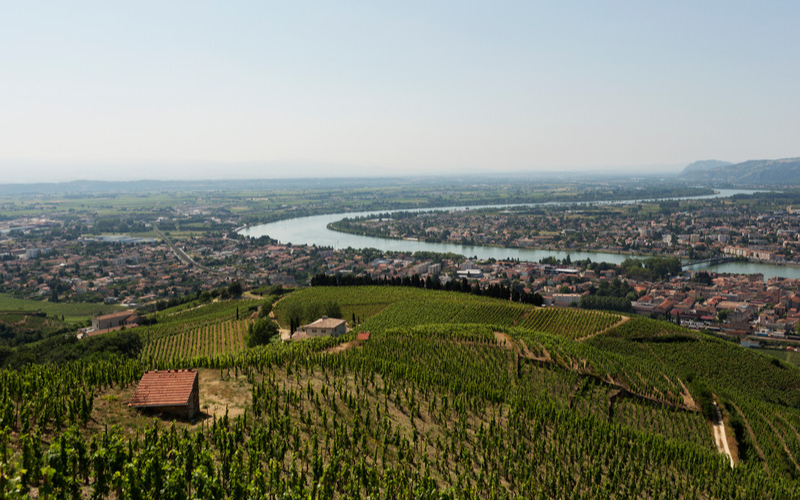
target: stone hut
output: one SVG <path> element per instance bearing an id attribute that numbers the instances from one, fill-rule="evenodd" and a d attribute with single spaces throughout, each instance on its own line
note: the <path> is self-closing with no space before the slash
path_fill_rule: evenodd
<path id="1" fill-rule="evenodd" d="M 143 376 L 128 406 L 139 409 L 147 409 L 153 411 L 161 412 L 187 419 L 193 419 L 200 414 L 198 370 L 186 370 L 148 371 Z"/>

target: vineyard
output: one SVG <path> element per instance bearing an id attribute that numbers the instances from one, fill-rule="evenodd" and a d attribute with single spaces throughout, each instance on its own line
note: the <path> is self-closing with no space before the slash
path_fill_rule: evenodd
<path id="1" fill-rule="evenodd" d="M 618 315 L 592 311 L 591 312 L 573 309 L 555 308 L 540 309 L 530 312 L 526 319 L 519 326 L 525 329 L 550 333 L 573 339 L 580 339 L 602 331 L 610 327 L 620 321 L 622 317 Z"/>
<path id="2" fill-rule="evenodd" d="M 253 313 L 262 303 L 255 300 L 238 300 L 234 301 L 223 301 L 215 302 L 185 310 L 179 306 L 173 310 L 169 309 L 161 312 L 154 316 L 157 321 L 154 325 L 148 326 L 146 332 L 148 339 L 170 336 L 212 324 L 216 324 L 227 321 L 237 321 Z"/>
<path id="3" fill-rule="evenodd" d="M 245 349 L 247 329 L 253 320 L 244 320 L 242 321 L 227 321 L 201 326 L 185 332 L 158 338 L 148 343 L 145 347 L 142 354 L 145 358 L 164 360 L 205 357 L 212 358 L 220 355 L 240 352 Z"/>
<path id="4" fill-rule="evenodd" d="M 214 498 L 576 498 L 641 499 L 748 498 L 800 499 L 800 369 L 725 342 L 666 323 L 608 313 L 535 307 L 469 295 L 392 287 L 322 287 L 293 292 L 275 304 L 275 313 L 282 325 L 295 304 L 337 302 L 346 320 L 355 315 L 372 335 L 367 342 L 354 342 L 354 335 L 245 348 L 244 335 L 259 303 L 252 301 L 217 302 L 201 308 L 159 313 L 140 358 L 35 366 L 0 373 L 0 486 L 3 497 L 159 499 Z M 202 420 L 164 422 L 124 406 L 145 369 L 200 368 Z M 715 446 L 707 406 L 717 400 L 736 456 L 734 468 Z M 230 414 L 210 409 L 230 404 Z"/>

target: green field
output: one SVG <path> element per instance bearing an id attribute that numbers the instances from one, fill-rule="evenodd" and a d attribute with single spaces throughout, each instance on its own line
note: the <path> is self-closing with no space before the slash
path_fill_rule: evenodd
<path id="1" fill-rule="evenodd" d="M 41 311 L 51 316 L 64 317 L 65 322 L 75 323 L 83 321 L 91 317 L 125 309 L 124 307 L 116 305 L 107 305 L 100 303 L 74 303 L 58 302 L 54 303 L 44 300 L 40 301 L 34 300 L 21 299 L 5 294 L 0 293 L 0 311 Z"/>

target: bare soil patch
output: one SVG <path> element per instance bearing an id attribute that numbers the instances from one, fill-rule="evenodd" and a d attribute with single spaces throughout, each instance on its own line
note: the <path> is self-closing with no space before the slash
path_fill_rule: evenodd
<path id="1" fill-rule="evenodd" d="M 696 402 L 691 395 L 688 389 L 682 380 L 678 379 L 678 381 L 681 385 L 682 389 L 681 395 L 684 401 L 684 405 L 688 408 L 699 411 L 699 408 Z"/>
<path id="2" fill-rule="evenodd" d="M 202 411 L 210 416 L 215 414 L 218 418 L 225 415 L 226 411 L 231 418 L 242 415 L 250 405 L 252 393 L 252 388 L 245 376 L 240 374 L 237 378 L 222 375 L 222 371 L 207 369 L 200 371 L 199 385 L 200 391 L 200 406 Z"/>
<path id="3" fill-rule="evenodd" d="M 526 358 L 541 362 L 552 363 L 554 362 L 549 352 L 542 346 L 542 355 L 538 356 L 532 352 L 525 342 L 520 338 L 521 351 L 521 355 Z"/>
<path id="4" fill-rule="evenodd" d="M 509 350 L 518 350 L 516 344 L 512 338 L 506 333 L 500 332 L 495 331 L 494 334 L 495 338 L 499 343 L 503 347 Z"/>

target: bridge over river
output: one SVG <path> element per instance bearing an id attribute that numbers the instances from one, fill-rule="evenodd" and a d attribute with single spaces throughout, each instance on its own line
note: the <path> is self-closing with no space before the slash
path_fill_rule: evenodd
<path id="1" fill-rule="evenodd" d="M 685 269 L 689 268 L 693 266 L 704 265 L 703 267 L 719 265 L 724 264 L 735 261 L 735 259 L 731 257 L 714 257 L 710 258 L 693 260 L 682 262 L 682 268 Z"/>

